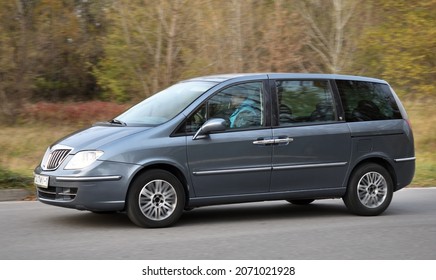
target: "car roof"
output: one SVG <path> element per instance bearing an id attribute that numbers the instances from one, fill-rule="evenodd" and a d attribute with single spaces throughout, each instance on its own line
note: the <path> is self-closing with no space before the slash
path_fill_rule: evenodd
<path id="1" fill-rule="evenodd" d="M 261 78 L 278 79 L 316 79 L 339 80 L 344 80 L 365 81 L 381 83 L 386 83 L 386 81 L 379 79 L 361 76 L 348 75 L 332 74 L 310 73 L 235 73 L 231 74 L 222 74 L 203 76 L 192 78 L 185 81 L 208 81 L 220 83 L 230 80 L 234 80 L 257 79 Z"/>

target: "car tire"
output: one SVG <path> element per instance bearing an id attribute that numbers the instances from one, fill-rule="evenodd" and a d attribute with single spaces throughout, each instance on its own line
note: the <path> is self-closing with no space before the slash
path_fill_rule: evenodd
<path id="1" fill-rule="evenodd" d="M 390 173 L 383 167 L 374 163 L 369 163 L 360 166 L 353 172 L 350 178 L 346 193 L 343 200 L 348 209 L 355 214 L 365 216 L 373 216 L 378 215 L 385 211 L 392 199 L 393 193 L 393 183 Z"/>
<path id="2" fill-rule="evenodd" d="M 127 199 L 127 215 L 133 223 L 141 227 L 154 228 L 171 226 L 179 219 L 183 212 L 185 205 L 185 193 L 183 185 L 178 178 L 171 173 L 164 170 L 150 170 L 138 176 L 132 183 L 130 187 Z"/>
<path id="3" fill-rule="evenodd" d="M 314 199 L 300 199 L 298 200 L 287 200 L 289 203 L 297 205 L 307 205 L 313 202 L 314 201 L 316 200 Z"/>

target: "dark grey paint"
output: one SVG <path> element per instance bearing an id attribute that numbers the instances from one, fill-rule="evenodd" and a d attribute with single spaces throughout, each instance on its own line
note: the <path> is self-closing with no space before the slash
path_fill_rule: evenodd
<path id="1" fill-rule="evenodd" d="M 192 135 L 176 134 L 177 130 L 189 114 L 216 92 L 230 85 L 246 81 L 264 81 L 266 85 L 269 79 L 328 79 L 334 84 L 334 79 L 350 79 L 386 83 L 382 80 L 360 77 L 318 74 L 239 74 L 194 78 L 198 80 L 214 81 L 218 84 L 206 92 L 172 120 L 155 127 L 136 127 L 116 125 L 97 125 L 67 137 L 55 143 L 72 147 L 72 152 L 59 168 L 53 171 L 44 171 L 39 165 L 34 173 L 50 176 L 50 186 L 61 188 L 78 188 L 77 197 L 72 200 L 38 198 L 44 203 L 73 208 L 97 211 L 123 210 L 129 185 L 137 174 L 151 168 L 161 168 L 173 172 L 185 186 L 187 194 L 187 207 L 236 202 L 283 199 L 340 197 L 344 195 L 348 178 L 355 167 L 363 161 L 376 161 L 386 166 L 394 179 L 395 189 L 400 189 L 410 183 L 413 177 L 415 164 L 414 157 L 413 136 L 406 119 L 350 123 L 340 120 L 326 124 L 318 124 L 289 127 L 277 127 L 267 126 L 261 129 L 250 130 L 213 132 L 194 140 Z M 83 170 L 63 170 L 74 153 L 84 150 L 101 150 L 106 153 L 96 162 Z M 264 106 L 274 106 L 275 94 L 267 89 Z M 266 107 L 264 112 L 274 112 L 273 107 Z M 338 116 L 343 116 L 340 106 L 337 107 Z M 276 123 L 272 119 L 267 119 L 266 124 Z M 267 141 L 264 145 L 255 141 Z M 290 141 L 279 142 L 285 138 Z"/>

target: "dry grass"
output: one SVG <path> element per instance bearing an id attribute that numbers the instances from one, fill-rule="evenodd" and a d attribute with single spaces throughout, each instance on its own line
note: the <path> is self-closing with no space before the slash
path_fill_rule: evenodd
<path id="1" fill-rule="evenodd" d="M 411 121 L 415 139 L 415 145 L 417 161 L 417 167 L 415 177 L 411 185 L 420 186 L 436 186 L 436 115 L 434 111 L 433 101 L 431 100 L 425 103 L 416 102 L 412 103 L 405 103 L 406 109 L 409 115 Z"/>
<path id="2" fill-rule="evenodd" d="M 27 176 L 32 176 L 33 169 L 39 162 L 48 146 L 58 139 L 82 127 L 86 127 L 97 121 L 103 121 L 111 119 L 127 109 L 129 105 L 121 105 L 109 102 L 95 101 L 87 102 L 53 103 L 41 102 L 23 105 L 18 121 L 19 125 L 11 127 L 0 127 L 0 167 Z"/>
<path id="3" fill-rule="evenodd" d="M 33 170 L 39 163 L 48 146 L 56 140 L 76 130 L 76 128 L 70 127 L 35 125 L 34 126 L 26 125 L 27 126 L 11 127 L 0 127 L 0 166 L 23 175 L 32 176 Z"/>

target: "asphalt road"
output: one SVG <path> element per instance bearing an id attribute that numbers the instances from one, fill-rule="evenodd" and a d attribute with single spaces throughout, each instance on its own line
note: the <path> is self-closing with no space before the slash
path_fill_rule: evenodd
<path id="1" fill-rule="evenodd" d="M 100 259 L 125 259 L 129 260 L 148 259 L 181 259 L 185 260 L 200 259 L 293 259 L 307 260 L 330 259 L 372 260 L 383 259 L 395 260 L 436 259 L 436 187 L 426 189 L 405 189 L 395 193 L 391 206 L 383 215 L 375 217 L 362 217 L 351 215 L 347 210 L 341 200 L 327 200 L 317 201 L 308 206 L 295 206 L 283 201 L 217 206 L 201 208 L 185 213 L 178 224 L 172 228 L 158 229 L 144 229 L 134 226 L 125 214 L 95 214 L 45 205 L 39 202 L 0 202 L 1 235 L 0 240 L 0 260 L 26 260 L 39 259 L 46 260 L 69 259 L 77 260 Z"/>

